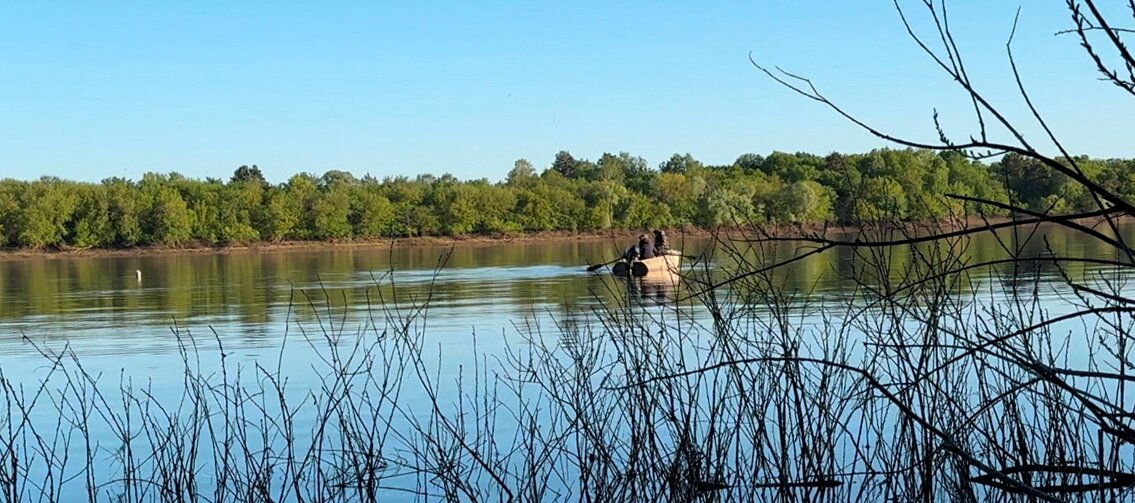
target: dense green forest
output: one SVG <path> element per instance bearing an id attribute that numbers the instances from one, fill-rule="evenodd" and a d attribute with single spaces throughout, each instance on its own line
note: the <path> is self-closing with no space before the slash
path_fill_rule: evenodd
<path id="1" fill-rule="evenodd" d="M 1090 208 L 1091 200 L 1078 184 L 1067 184 L 1063 177 L 1027 158 L 1012 155 L 984 164 L 952 152 L 881 149 L 862 154 L 744 154 L 729 166 L 708 166 L 687 155 L 675 155 L 654 169 L 644 159 L 625 153 L 604 155 L 596 161 L 576 159 L 566 152 L 558 152 L 552 165 L 540 173 L 527 160 L 518 160 L 505 181 L 459 180 L 450 175 L 359 179 L 343 171 L 330 171 L 320 176 L 302 173 L 280 184 L 269 184 L 256 166 L 240 166 L 229 181 L 190 179 L 176 173 L 144 175 L 138 182 L 113 177 L 96 184 L 45 177 L 35 181 L 2 180 L 0 189 L 0 246 L 27 248 L 62 248 L 221 245 L 262 241 L 366 239 L 380 237 L 442 236 L 694 226 L 706 228 L 750 222 L 772 224 L 825 222 L 842 223 L 881 219 L 929 220 L 965 209 L 945 194 L 962 194 L 989 200 L 1013 202 L 1035 210 L 1069 211 Z M 1126 197 L 1135 196 L 1135 160 L 1096 160 L 1081 158 L 1078 163 L 1092 179 Z"/>

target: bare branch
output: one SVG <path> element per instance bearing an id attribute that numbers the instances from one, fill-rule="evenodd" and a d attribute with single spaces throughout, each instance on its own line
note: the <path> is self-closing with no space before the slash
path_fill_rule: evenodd
<path id="1" fill-rule="evenodd" d="M 686 371 L 653 377 L 643 381 L 626 385 L 614 389 L 626 389 L 643 386 L 657 382 L 702 374 L 720 369 L 765 362 L 794 363 L 809 363 L 834 368 L 857 375 L 866 382 L 868 386 L 881 394 L 905 416 L 913 421 L 942 441 L 941 447 L 965 460 L 969 464 L 1010 487 L 1045 501 L 1060 502 L 1061 500 L 1020 482 L 988 465 L 960 447 L 952 435 L 931 423 L 915 411 L 871 374 L 863 369 L 846 364 L 829 360 L 804 357 L 758 357 L 720 362 L 715 364 Z"/>

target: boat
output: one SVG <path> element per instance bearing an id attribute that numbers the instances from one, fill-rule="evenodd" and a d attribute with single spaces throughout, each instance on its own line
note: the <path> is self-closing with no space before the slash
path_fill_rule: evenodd
<path id="1" fill-rule="evenodd" d="M 622 261 L 616 263 L 612 269 L 612 274 L 617 277 L 652 278 L 668 278 L 679 275 L 680 269 L 680 263 L 682 256 L 679 251 L 671 250 L 665 254 L 647 259 L 638 259 L 630 262 Z"/>

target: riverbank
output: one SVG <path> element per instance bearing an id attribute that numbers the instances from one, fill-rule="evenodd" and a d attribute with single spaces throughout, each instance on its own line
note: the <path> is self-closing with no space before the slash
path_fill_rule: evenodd
<path id="1" fill-rule="evenodd" d="M 630 245 L 643 230 L 609 230 L 588 232 L 552 231 L 505 235 L 432 236 L 324 241 L 296 241 L 262 242 L 221 246 L 148 246 L 124 248 L 48 249 L 0 249 L 0 260 L 13 260 L 37 258 L 100 257 L 212 254 L 275 253 L 298 251 L 405 248 L 409 247 L 494 246 L 500 244 L 610 241 L 619 245 Z M 767 226 L 762 228 L 762 236 L 786 236 L 821 233 L 830 237 L 852 234 L 860 230 L 851 226 L 805 224 L 782 226 Z M 710 238 L 716 236 L 737 238 L 754 236 L 757 232 L 752 228 L 737 228 L 712 230 L 691 227 L 667 230 L 672 242 L 678 244 L 685 238 Z M 907 223 L 910 229 L 944 231 L 985 226 L 987 222 L 995 224 L 1008 221 L 1008 217 L 994 217 L 986 221 L 974 218 L 964 221 L 951 221 L 920 223 Z"/>
<path id="2" fill-rule="evenodd" d="M 124 248 L 46 249 L 0 249 L 0 260 L 13 260 L 37 258 L 103 257 L 212 254 L 267 253 L 359 249 L 377 249 L 419 247 L 486 246 L 521 243 L 540 243 L 578 241 L 597 241 L 632 242 L 642 231 L 617 230 L 598 232 L 543 232 L 514 235 L 424 236 L 417 237 L 319 241 L 296 241 L 262 242 L 221 246 L 148 246 Z M 679 234 L 709 237 L 712 232 L 699 229 L 673 231 Z"/>

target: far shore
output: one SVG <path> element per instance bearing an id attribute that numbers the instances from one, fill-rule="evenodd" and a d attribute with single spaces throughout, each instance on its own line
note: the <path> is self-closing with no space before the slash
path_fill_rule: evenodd
<path id="1" fill-rule="evenodd" d="M 220 246 L 145 246 L 124 248 L 48 249 L 13 248 L 0 250 L 0 260 L 12 260 L 46 258 L 113 257 L 214 254 L 271 253 L 303 251 L 352 250 L 422 247 L 481 247 L 505 244 L 609 241 L 620 245 L 633 243 L 638 235 L 649 230 L 623 230 L 573 232 L 567 231 L 534 232 L 511 235 L 431 236 L 345 240 L 261 242 Z M 848 226 L 806 224 L 763 227 L 764 235 L 787 236 L 819 233 L 832 237 L 857 232 L 856 228 Z M 680 243 L 684 238 L 739 237 L 752 237 L 757 233 L 751 228 L 733 228 L 713 230 L 690 227 L 666 230 L 672 243 Z M 994 224 L 1009 221 L 1008 217 L 994 217 L 984 221 L 978 218 L 971 218 L 964 223 L 957 221 L 905 224 L 917 229 L 951 230 L 984 226 L 986 222 Z"/>
<path id="2" fill-rule="evenodd" d="M 269 253 L 301 251 L 354 250 L 420 247 L 481 247 L 521 243 L 549 243 L 573 241 L 607 241 L 631 243 L 642 231 L 617 230 L 590 232 L 539 232 L 510 235 L 426 236 L 395 238 L 357 239 L 350 240 L 256 242 L 221 246 L 144 246 L 123 248 L 47 249 L 16 248 L 0 250 L 0 260 L 11 260 L 43 258 L 106 257 L 119 257 L 169 255 Z M 672 230 L 675 236 L 686 236 L 709 237 L 713 232 L 701 229 Z"/>

